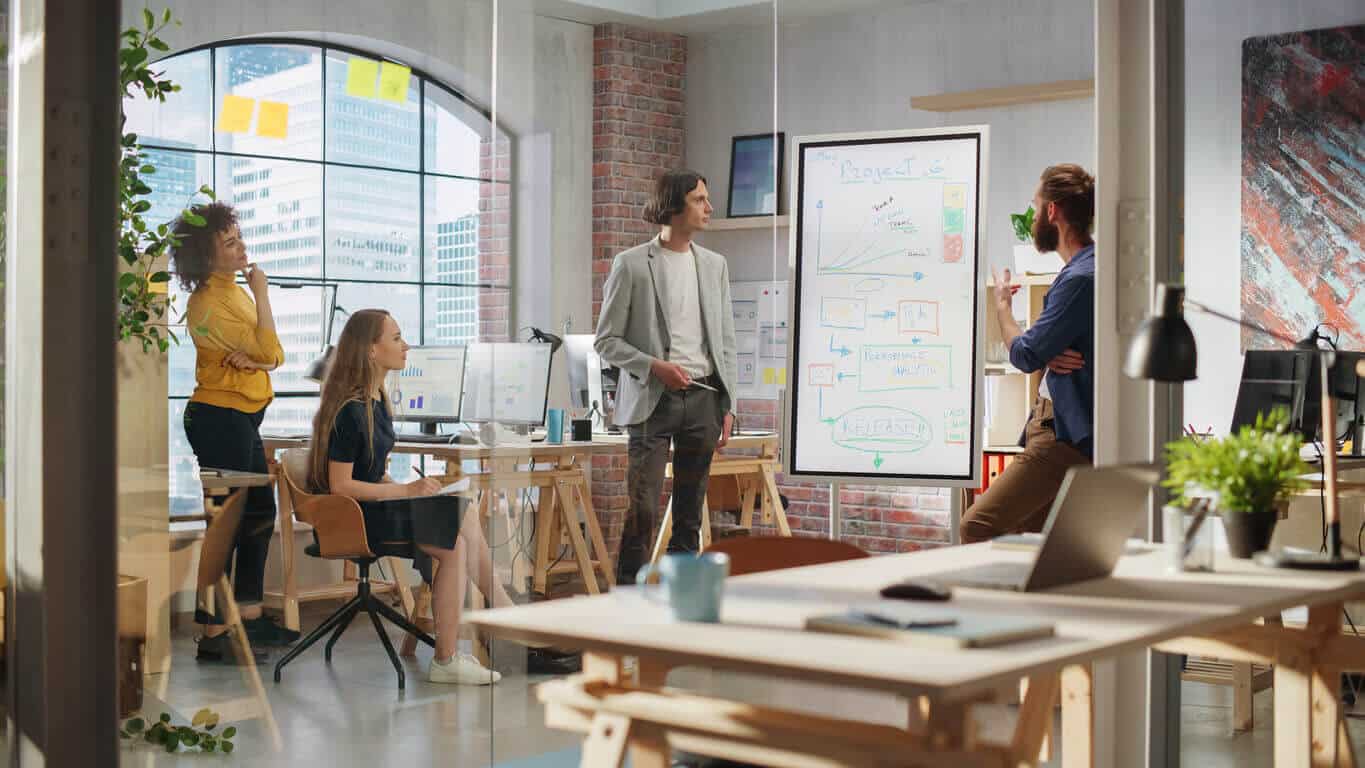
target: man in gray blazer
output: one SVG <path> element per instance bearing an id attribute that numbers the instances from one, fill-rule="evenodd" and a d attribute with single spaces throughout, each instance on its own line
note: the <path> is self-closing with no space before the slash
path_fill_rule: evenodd
<path id="1" fill-rule="evenodd" d="M 661 226 L 660 236 L 617 255 L 606 282 L 594 347 L 604 362 L 620 369 L 614 419 L 629 430 L 628 512 L 617 562 L 617 582 L 633 584 L 637 570 L 648 560 L 653 536 L 659 522 L 664 472 L 672 445 L 673 477 L 672 498 L 673 526 L 668 551 L 698 551 L 702 502 L 706 494 L 712 455 L 728 441 L 733 422 L 733 395 L 737 376 L 736 347 L 726 258 L 691 242 L 694 234 L 706 228 L 712 211 L 705 179 L 693 171 L 677 170 L 664 173 L 644 214 L 645 220 Z"/>

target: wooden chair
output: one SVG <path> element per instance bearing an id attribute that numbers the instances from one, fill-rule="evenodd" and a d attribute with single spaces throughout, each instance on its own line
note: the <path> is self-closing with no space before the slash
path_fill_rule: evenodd
<path id="1" fill-rule="evenodd" d="M 724 553 L 730 557 L 730 576 L 865 558 L 869 556 L 867 552 L 851 544 L 822 538 L 794 537 L 749 537 L 719 538 L 706 551 L 710 553 Z"/>
<path id="2" fill-rule="evenodd" d="M 196 582 L 201 607 L 210 614 L 219 614 L 227 626 L 232 648 L 242 670 L 243 678 L 251 692 L 251 700 L 222 702 L 214 705 L 226 720 L 240 719 L 238 708 L 251 709 L 264 720 L 273 745 L 278 750 L 281 746 L 281 737 L 255 663 L 255 659 L 226 570 L 234 546 L 246 501 L 247 487 L 235 487 L 225 501 L 218 503 L 206 494 L 203 517 L 206 525 L 200 553 Z M 212 490 L 212 484 L 205 484 L 205 491 Z"/>
<path id="3" fill-rule="evenodd" d="M 397 654 L 380 620 L 381 616 L 428 645 L 434 647 L 434 639 L 393 608 L 372 594 L 369 576 L 370 567 L 382 557 L 406 557 L 411 552 L 412 542 L 369 542 L 366 535 L 362 508 L 353 498 L 335 494 L 313 494 L 305 491 L 308 466 L 307 450 L 296 448 L 284 452 L 281 468 L 296 516 L 313 527 L 315 539 L 304 551 L 311 556 L 352 562 L 357 568 L 356 596 L 329 617 L 276 663 L 274 681 L 279 683 L 286 665 L 330 632 L 324 651 L 325 660 L 330 663 L 334 645 L 361 610 L 368 614 L 397 674 L 399 690 L 405 688 L 405 674 Z"/>

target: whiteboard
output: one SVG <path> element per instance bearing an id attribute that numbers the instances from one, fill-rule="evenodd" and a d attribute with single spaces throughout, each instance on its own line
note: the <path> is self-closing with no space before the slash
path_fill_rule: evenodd
<path id="1" fill-rule="evenodd" d="M 982 227 L 985 215 L 988 128 L 975 127 L 804 137 L 793 142 L 791 167 L 795 222 L 791 228 L 790 361 L 793 382 L 785 411 L 788 474 L 800 478 L 857 479 L 879 482 L 968 487 L 980 485 L 983 372 L 979 338 L 983 320 Z"/>
<path id="2" fill-rule="evenodd" d="M 788 283 L 784 281 L 732 281 L 731 286 L 732 309 L 737 349 L 737 399 L 777 400 L 782 390 L 786 389 L 788 353 L 787 344 L 788 328 Z"/>

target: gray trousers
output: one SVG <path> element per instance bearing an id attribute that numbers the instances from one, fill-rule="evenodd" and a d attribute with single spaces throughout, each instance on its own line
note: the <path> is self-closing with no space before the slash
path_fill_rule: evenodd
<path id="1" fill-rule="evenodd" d="M 672 449 L 673 474 L 672 485 L 672 534 L 668 547 L 669 552 L 698 551 L 702 504 L 706 496 L 710 466 L 719 438 L 723 419 L 716 393 L 700 388 L 665 392 L 652 414 L 644 423 L 629 426 L 627 486 L 630 501 L 617 560 L 617 584 L 634 584 L 637 570 L 649 560 L 653 541 L 662 518 L 661 501 L 665 470 Z"/>

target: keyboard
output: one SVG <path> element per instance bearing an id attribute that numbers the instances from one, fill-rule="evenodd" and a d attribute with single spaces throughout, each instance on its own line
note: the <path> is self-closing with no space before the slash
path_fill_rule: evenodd
<path id="1" fill-rule="evenodd" d="M 457 444 L 462 442 L 458 435 L 448 434 L 439 435 L 417 434 L 398 434 L 397 438 L 399 442 L 425 444 Z"/>
<path id="2" fill-rule="evenodd" d="M 986 565 L 946 572 L 924 575 L 923 580 L 951 586 L 1012 591 L 1022 591 L 1033 568 L 1033 563 L 993 563 Z"/>

